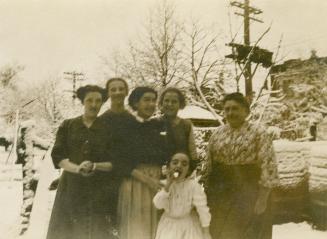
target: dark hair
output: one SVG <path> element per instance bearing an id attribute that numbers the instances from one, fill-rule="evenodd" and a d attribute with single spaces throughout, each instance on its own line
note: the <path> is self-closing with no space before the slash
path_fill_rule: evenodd
<path id="1" fill-rule="evenodd" d="M 82 105 L 86 96 L 89 92 L 98 92 L 100 93 L 102 97 L 102 101 L 105 102 L 107 99 L 107 91 L 103 88 L 96 85 L 87 85 L 85 86 L 79 87 L 76 92 L 76 94 L 77 98 L 81 100 L 82 103 Z"/>
<path id="2" fill-rule="evenodd" d="M 228 94 L 227 94 L 222 101 L 224 106 L 226 102 L 232 100 L 238 103 L 243 107 L 249 112 L 250 111 L 250 107 L 249 103 L 242 93 L 236 92 Z"/>
<path id="3" fill-rule="evenodd" d="M 184 109 L 186 105 L 186 100 L 184 95 L 180 89 L 173 87 L 169 87 L 164 90 L 160 96 L 159 101 L 159 106 L 162 106 L 164 98 L 164 97 L 168 92 L 172 92 L 177 94 L 180 105 L 180 109 Z"/>
<path id="4" fill-rule="evenodd" d="M 145 93 L 154 93 L 156 98 L 157 98 L 158 94 L 157 93 L 154 89 L 149 87 L 144 86 L 142 87 L 136 87 L 131 93 L 128 99 L 128 103 L 130 107 L 134 110 L 137 110 L 135 106 L 135 104 L 139 102 L 142 97 Z"/>
<path id="5" fill-rule="evenodd" d="M 112 82 L 119 81 L 123 83 L 126 89 L 126 93 L 128 93 L 129 89 L 128 85 L 125 79 L 117 77 L 115 78 L 111 78 L 108 80 L 107 81 L 105 87 L 108 93 L 109 87 Z M 109 95 L 108 97 L 110 97 Z"/>
<path id="6" fill-rule="evenodd" d="M 186 155 L 189 160 L 189 170 L 186 176 L 187 177 L 191 175 L 194 170 L 195 170 L 197 166 L 197 162 L 196 161 L 191 159 L 191 157 L 188 152 L 182 151 L 178 151 L 174 153 L 173 153 L 167 162 L 167 164 L 168 168 L 173 157 L 177 154 L 181 154 Z"/>

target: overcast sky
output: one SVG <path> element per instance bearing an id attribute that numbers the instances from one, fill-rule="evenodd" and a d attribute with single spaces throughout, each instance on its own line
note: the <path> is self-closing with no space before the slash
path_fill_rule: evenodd
<path id="1" fill-rule="evenodd" d="M 126 40 L 134 37 L 140 29 L 142 23 L 157 0 L 27 0 L 0 0 L 0 66 L 15 63 L 26 66 L 23 75 L 25 81 L 41 80 L 50 76 L 59 75 L 64 71 L 78 70 L 84 72 L 89 79 L 98 79 L 103 77 L 103 70 L 99 56 L 109 54 L 111 49 L 124 46 Z M 280 37 L 283 33 L 283 47 L 281 53 L 286 59 L 295 58 L 308 58 L 312 49 L 316 49 L 319 56 L 327 56 L 327 27 L 326 23 L 327 9 L 327 0 L 252 0 L 250 4 L 261 9 L 264 13 L 257 17 L 264 20 L 264 24 L 253 22 L 251 26 L 252 41 L 272 23 L 271 32 L 266 36 L 261 45 L 273 51 L 277 46 Z M 229 32 L 228 13 L 231 13 L 233 33 L 237 32 L 241 23 L 241 18 L 233 14 L 236 10 L 229 7 L 229 0 L 175 0 L 179 18 L 183 19 L 192 16 L 200 19 L 209 26 L 213 24 L 225 33 L 226 42 L 230 36 Z M 242 28 L 239 36 L 242 37 Z"/>

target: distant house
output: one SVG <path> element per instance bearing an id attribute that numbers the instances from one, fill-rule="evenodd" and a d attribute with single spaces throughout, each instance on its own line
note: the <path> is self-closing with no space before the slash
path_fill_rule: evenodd
<path id="1" fill-rule="evenodd" d="M 211 112 L 202 108 L 198 106 L 194 106 L 190 105 L 192 106 L 187 106 L 182 110 L 179 111 L 178 115 L 180 118 L 189 119 L 191 120 L 195 127 L 216 127 L 220 125 L 219 121 L 215 118 Z M 222 116 L 220 119 L 223 120 Z"/>
<path id="2" fill-rule="evenodd" d="M 314 51 L 312 55 L 308 60 L 294 59 L 288 60 L 283 63 L 284 64 L 276 65 L 271 69 L 271 84 L 273 90 L 281 90 L 289 98 L 306 96 L 317 98 L 321 95 L 321 96 L 325 96 L 322 90 L 326 89 L 327 85 L 327 57 L 317 57 Z M 325 99 L 321 98 L 318 100 L 321 101 Z M 327 102 L 323 102 L 326 104 Z"/>

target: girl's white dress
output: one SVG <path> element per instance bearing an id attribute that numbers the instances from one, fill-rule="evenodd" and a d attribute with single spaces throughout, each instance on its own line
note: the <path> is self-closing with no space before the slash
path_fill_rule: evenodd
<path id="1" fill-rule="evenodd" d="M 202 227 L 207 227 L 210 225 L 211 215 L 208 208 L 206 195 L 201 185 L 193 179 L 188 178 L 180 182 L 173 183 L 170 188 L 169 192 L 167 192 L 163 189 L 156 194 L 153 200 L 155 207 L 159 209 L 164 209 L 164 212 L 160 219 L 155 239 L 204 239 Z"/>

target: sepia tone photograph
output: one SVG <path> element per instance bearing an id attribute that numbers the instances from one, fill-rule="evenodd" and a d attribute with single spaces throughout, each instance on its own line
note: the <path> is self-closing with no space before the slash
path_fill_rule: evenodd
<path id="1" fill-rule="evenodd" d="M 0 239 L 294 239 L 327 239 L 327 53 L 326 0 L 121 0 L 0 0 Z"/>

